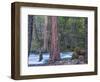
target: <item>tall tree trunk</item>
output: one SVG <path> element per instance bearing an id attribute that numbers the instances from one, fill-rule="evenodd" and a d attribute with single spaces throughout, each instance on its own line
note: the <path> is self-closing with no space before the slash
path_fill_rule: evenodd
<path id="1" fill-rule="evenodd" d="M 56 60 L 60 60 L 60 54 L 58 44 L 58 39 L 57 26 L 57 17 L 56 16 L 52 16 L 51 19 L 52 24 L 51 27 L 51 48 L 50 57 L 52 62 L 55 62 Z"/>
<path id="2" fill-rule="evenodd" d="M 38 30 L 37 29 L 38 21 L 37 23 L 37 18 L 38 20 L 37 16 L 34 16 L 34 21 L 32 22 L 34 22 L 33 26 L 34 24 L 34 28 L 35 32 L 34 30 L 36 36 L 35 36 L 37 41 L 39 41 L 38 31 L 37 33 Z"/>
<path id="3" fill-rule="evenodd" d="M 43 31 L 44 35 L 44 48 L 43 46 L 44 50 L 45 51 L 46 51 L 48 47 L 48 41 L 47 37 L 48 39 L 47 34 L 48 31 L 47 30 L 48 18 L 49 17 L 45 16 L 45 20 L 44 23 L 45 21 L 44 26 L 44 33 Z"/>
<path id="4" fill-rule="evenodd" d="M 33 16 L 29 15 L 28 22 L 29 22 L 28 25 L 28 56 L 29 56 L 31 49 L 32 38 L 33 26 Z"/>

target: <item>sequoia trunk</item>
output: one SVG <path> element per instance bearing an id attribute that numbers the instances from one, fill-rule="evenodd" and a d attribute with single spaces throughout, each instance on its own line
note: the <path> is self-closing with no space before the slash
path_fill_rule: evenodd
<path id="1" fill-rule="evenodd" d="M 56 16 L 52 16 L 51 19 L 51 25 L 52 23 L 51 28 L 51 48 L 50 57 L 52 62 L 59 60 L 60 60 L 60 56 L 58 44 L 58 37 L 57 24 L 57 17 Z"/>

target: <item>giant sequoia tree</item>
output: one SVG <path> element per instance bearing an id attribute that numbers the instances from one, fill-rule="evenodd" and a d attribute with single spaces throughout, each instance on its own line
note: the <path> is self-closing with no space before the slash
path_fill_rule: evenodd
<path id="1" fill-rule="evenodd" d="M 56 16 L 52 16 L 51 19 L 51 25 L 52 23 L 51 28 L 51 46 L 50 57 L 52 62 L 57 61 L 55 60 L 60 60 L 60 53 L 58 43 L 58 36 L 57 23 L 57 17 Z"/>

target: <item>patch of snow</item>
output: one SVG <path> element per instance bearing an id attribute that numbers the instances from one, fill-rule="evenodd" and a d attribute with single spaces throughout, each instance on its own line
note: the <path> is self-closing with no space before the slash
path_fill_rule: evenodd
<path id="1" fill-rule="evenodd" d="M 42 64 L 41 65 L 46 63 L 47 60 L 49 60 L 50 54 L 51 53 L 45 53 L 43 54 L 43 58 L 40 62 L 39 59 L 39 54 L 35 54 L 33 53 L 29 55 L 28 64 L 31 65 L 36 65 L 40 64 L 38 65 Z M 65 53 L 60 53 L 60 57 L 61 59 L 70 58 L 72 57 L 72 53 L 74 52 L 63 52 Z"/>

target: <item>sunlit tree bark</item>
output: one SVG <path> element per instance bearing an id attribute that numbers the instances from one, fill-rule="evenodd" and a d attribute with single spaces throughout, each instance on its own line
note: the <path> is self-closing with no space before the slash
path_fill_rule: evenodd
<path id="1" fill-rule="evenodd" d="M 48 47 L 48 35 L 47 31 L 48 33 L 47 29 L 48 21 L 48 17 L 46 16 L 43 18 L 45 19 L 44 22 L 44 33 L 43 31 L 44 35 L 44 48 L 43 46 L 44 50 L 45 51 L 46 51 Z"/>

